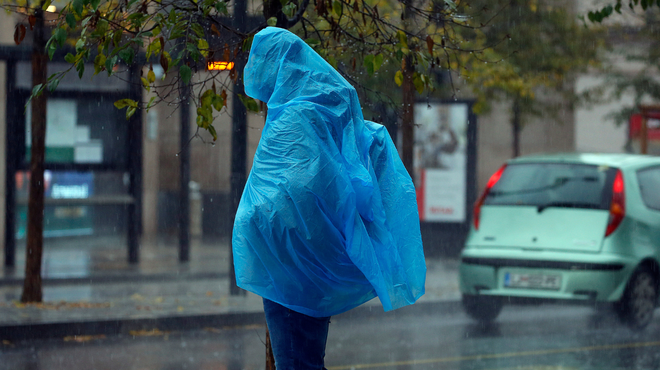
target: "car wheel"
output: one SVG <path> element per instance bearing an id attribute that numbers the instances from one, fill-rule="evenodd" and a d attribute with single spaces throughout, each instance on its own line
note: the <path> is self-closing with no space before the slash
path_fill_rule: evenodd
<path id="1" fill-rule="evenodd" d="M 497 297 L 470 295 L 463 294 L 462 298 L 462 302 L 465 312 L 472 318 L 480 322 L 485 322 L 485 323 L 493 321 L 499 314 L 503 306 L 503 302 L 501 298 Z"/>
<path id="2" fill-rule="evenodd" d="M 621 299 L 615 306 L 617 313 L 622 321 L 633 329 L 643 329 L 651 322 L 656 305 L 658 294 L 658 289 L 656 281 L 651 271 L 647 268 L 639 268 L 632 276 Z"/>

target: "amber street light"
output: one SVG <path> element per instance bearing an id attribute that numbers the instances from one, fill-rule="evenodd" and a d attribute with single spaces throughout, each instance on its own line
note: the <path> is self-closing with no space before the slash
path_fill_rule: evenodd
<path id="1" fill-rule="evenodd" d="M 225 62 L 219 61 L 213 62 L 215 61 L 209 61 L 207 65 L 207 68 L 209 71 L 214 70 L 232 70 L 234 67 L 234 62 Z"/>

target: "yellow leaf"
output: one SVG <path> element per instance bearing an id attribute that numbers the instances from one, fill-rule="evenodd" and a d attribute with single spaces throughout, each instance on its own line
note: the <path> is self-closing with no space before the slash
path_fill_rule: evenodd
<path id="1" fill-rule="evenodd" d="M 62 339 L 66 342 L 74 342 L 83 343 L 106 338 L 106 336 L 104 335 L 85 335 L 79 336 L 75 335 L 73 336 L 67 336 Z"/>

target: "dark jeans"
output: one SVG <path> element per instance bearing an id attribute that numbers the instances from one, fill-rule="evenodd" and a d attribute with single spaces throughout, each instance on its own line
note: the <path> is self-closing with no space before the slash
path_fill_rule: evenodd
<path id="1" fill-rule="evenodd" d="M 264 309 L 271 340 L 272 348 L 277 370 L 319 370 L 324 369 L 324 358 L 330 317 L 324 317 L 320 318 L 312 317 L 296 312 L 269 300 L 263 298 Z"/>

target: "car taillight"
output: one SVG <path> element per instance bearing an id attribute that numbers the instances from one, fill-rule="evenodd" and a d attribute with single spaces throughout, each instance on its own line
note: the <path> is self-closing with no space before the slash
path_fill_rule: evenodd
<path id="1" fill-rule="evenodd" d="M 618 169 L 613 183 L 612 192 L 612 198 L 609 213 L 609 219 L 605 235 L 607 237 L 615 231 L 625 217 L 625 187 L 622 172 Z"/>
<path id="2" fill-rule="evenodd" d="M 502 174 L 506 167 L 506 163 L 497 171 L 491 176 L 482 194 L 475 204 L 474 208 L 473 217 L 473 221 L 475 229 L 479 229 L 480 212 L 482 205 L 491 189 L 499 180 L 501 178 Z"/>

